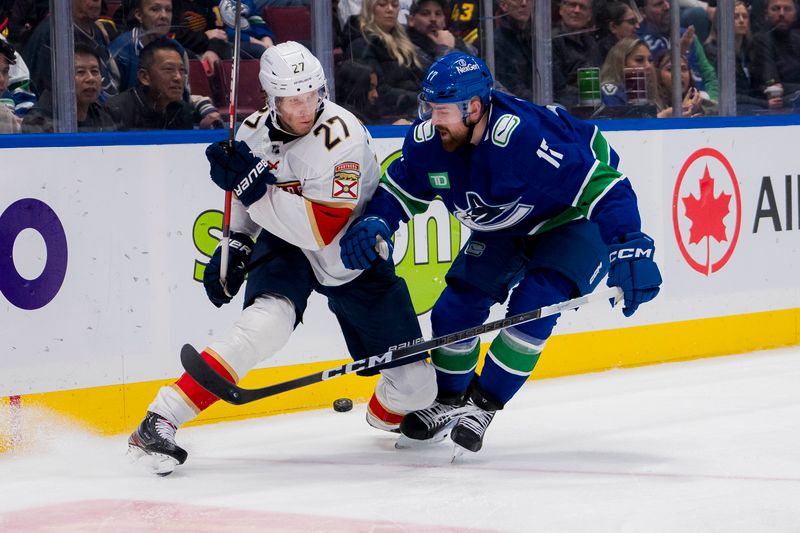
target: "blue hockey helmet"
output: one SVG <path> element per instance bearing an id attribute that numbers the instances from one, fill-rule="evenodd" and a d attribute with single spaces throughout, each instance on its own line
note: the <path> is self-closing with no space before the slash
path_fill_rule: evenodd
<path id="1" fill-rule="evenodd" d="M 485 63 L 480 58 L 458 51 L 454 51 L 438 59 L 430 66 L 422 83 L 419 98 L 419 114 L 422 119 L 430 118 L 431 112 L 430 104 L 454 103 L 459 105 L 464 119 L 468 114 L 468 103 L 474 97 L 478 97 L 484 108 L 488 106 L 493 85 L 493 79 L 491 73 Z"/>

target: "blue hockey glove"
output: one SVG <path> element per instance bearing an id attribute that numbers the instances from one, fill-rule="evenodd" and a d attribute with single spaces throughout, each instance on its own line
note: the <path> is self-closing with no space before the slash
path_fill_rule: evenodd
<path id="1" fill-rule="evenodd" d="M 276 183 L 276 178 L 268 169 L 267 163 L 261 159 L 253 155 L 248 145 L 242 141 L 234 141 L 232 150 L 226 140 L 208 145 L 206 152 L 206 156 L 210 163 L 210 174 L 212 181 L 224 190 L 234 192 L 247 207 L 259 199 L 266 193 L 267 185 Z"/>
<path id="2" fill-rule="evenodd" d="M 637 309 L 639 305 L 654 299 L 659 292 L 662 279 L 657 265 L 654 261 L 655 248 L 653 240 L 643 232 L 634 232 L 617 239 L 609 248 L 610 265 L 607 284 L 611 287 L 621 287 L 624 294 L 624 301 L 623 314 L 629 318 Z"/>
<path id="3" fill-rule="evenodd" d="M 236 295 L 244 281 L 254 244 L 251 238 L 245 234 L 232 232 L 229 237 L 229 245 L 228 267 L 225 287 L 221 284 L 220 275 L 221 253 L 222 247 L 218 246 L 209 262 L 206 266 L 203 281 L 208 298 L 218 308 L 231 301 L 232 297 Z"/>
<path id="4" fill-rule="evenodd" d="M 386 221 L 378 216 L 361 216 L 356 219 L 347 230 L 341 240 L 341 259 L 346 268 L 355 270 L 359 269 L 363 270 L 368 269 L 379 255 L 376 249 L 377 241 L 376 236 L 380 235 L 388 247 L 388 258 L 392 257 L 393 245 L 391 239 L 391 232 Z"/>

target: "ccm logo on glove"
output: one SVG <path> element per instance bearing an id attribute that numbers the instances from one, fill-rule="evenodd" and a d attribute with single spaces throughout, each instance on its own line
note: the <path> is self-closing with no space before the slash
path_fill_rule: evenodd
<path id="1" fill-rule="evenodd" d="M 624 248 L 622 249 L 615 250 L 610 253 L 609 258 L 610 262 L 613 262 L 617 260 L 628 260 L 636 258 L 645 257 L 652 259 L 653 249 L 651 248 L 646 249 L 638 248 Z"/>
<path id="2" fill-rule="evenodd" d="M 622 288 L 624 295 L 624 303 L 623 312 L 624 316 L 630 316 L 638 309 L 639 305 L 650 301 L 659 293 L 662 280 L 658 267 L 654 261 L 655 247 L 653 240 L 643 232 L 633 232 L 619 237 L 609 246 L 610 267 L 607 282 L 609 286 Z"/>

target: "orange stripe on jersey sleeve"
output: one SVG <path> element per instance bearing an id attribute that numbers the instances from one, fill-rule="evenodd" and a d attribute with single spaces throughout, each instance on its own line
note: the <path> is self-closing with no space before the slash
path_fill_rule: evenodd
<path id="1" fill-rule="evenodd" d="M 326 246 L 331 243 L 339 232 L 347 223 L 354 207 L 346 204 L 342 207 L 338 207 L 311 202 L 307 202 L 307 208 L 312 230 L 320 247 Z"/>

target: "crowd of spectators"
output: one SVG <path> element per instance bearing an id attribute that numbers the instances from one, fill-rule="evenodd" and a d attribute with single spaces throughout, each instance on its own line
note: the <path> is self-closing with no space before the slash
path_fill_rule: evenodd
<path id="1" fill-rule="evenodd" d="M 225 0 L 71 0 L 75 49 L 76 107 L 79 131 L 218 128 L 226 122 L 219 110 L 227 107 L 226 71 L 229 80 L 236 12 L 234 1 Z M 716 114 L 718 103 L 719 18 L 715 0 L 552 0 L 552 99 L 579 115 L 595 117 L 672 116 L 672 45 L 680 48 L 682 92 L 681 116 L 690 117 Z M 481 13 L 482 2 L 447 0 L 333 0 L 333 39 L 336 100 L 369 124 L 403 124 L 415 119 L 420 82 L 429 64 L 453 49 L 479 55 L 483 46 L 481 21 L 490 16 L 494 24 L 494 65 L 498 87 L 523 99 L 533 99 L 532 0 L 495 0 L 492 14 Z M 796 0 L 734 0 L 736 101 L 739 114 L 787 113 L 800 109 L 800 32 Z M 0 132 L 53 132 L 52 41 L 48 0 L 0 0 Z M 241 0 L 241 60 L 255 61 L 283 35 L 270 26 L 270 15 L 284 9 L 312 10 L 308 0 Z M 599 81 L 598 99 L 584 100 L 579 78 L 588 71 Z M 680 9 L 680 41 L 671 44 L 671 9 Z M 244 80 L 240 87 L 257 92 L 257 80 Z M 188 74 L 200 71 L 200 83 L 193 87 Z"/>

